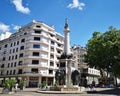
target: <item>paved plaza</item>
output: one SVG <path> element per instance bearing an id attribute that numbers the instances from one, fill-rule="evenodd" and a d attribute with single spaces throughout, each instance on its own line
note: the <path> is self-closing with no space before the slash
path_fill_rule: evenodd
<path id="1" fill-rule="evenodd" d="M 120 88 L 97 88 L 93 91 L 89 91 L 89 89 L 86 89 L 86 92 L 73 93 L 69 93 L 69 92 L 65 94 L 66 93 L 51 93 L 44 91 L 43 90 L 41 94 L 41 91 L 37 91 L 40 89 L 36 88 L 26 88 L 22 91 L 18 91 L 17 93 L 6 94 L 2 94 L 2 88 L 0 88 L 0 96 L 120 96 Z"/>

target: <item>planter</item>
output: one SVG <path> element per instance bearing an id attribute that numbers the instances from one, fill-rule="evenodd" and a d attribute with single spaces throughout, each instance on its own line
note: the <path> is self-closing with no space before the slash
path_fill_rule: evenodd
<path id="1" fill-rule="evenodd" d="M 13 89 L 13 87 L 10 87 L 9 90 L 11 93 Z"/>
<path id="2" fill-rule="evenodd" d="M 61 87 L 53 86 L 54 87 L 50 87 L 50 91 L 61 91 Z"/>
<path id="3" fill-rule="evenodd" d="M 20 90 L 24 90 L 25 86 L 20 86 Z"/>
<path id="4" fill-rule="evenodd" d="M 10 90 L 8 87 L 6 87 L 2 89 L 2 93 L 5 94 L 9 94 Z"/>

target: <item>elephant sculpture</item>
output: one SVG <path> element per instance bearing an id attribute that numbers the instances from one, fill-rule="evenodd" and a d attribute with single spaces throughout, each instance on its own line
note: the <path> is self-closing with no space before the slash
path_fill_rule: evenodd
<path id="1" fill-rule="evenodd" d="M 64 69 L 60 70 L 57 70 L 55 74 L 55 79 L 57 84 L 60 85 L 65 85 L 65 83 L 66 73 Z"/>

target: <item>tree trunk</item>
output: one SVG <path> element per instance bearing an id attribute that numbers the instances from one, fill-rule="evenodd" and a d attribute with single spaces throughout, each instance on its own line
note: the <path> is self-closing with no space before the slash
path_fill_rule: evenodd
<path id="1" fill-rule="evenodd" d="M 9 89 L 12 93 L 12 91 L 13 87 L 11 85 Z"/>
<path id="2" fill-rule="evenodd" d="M 114 83 L 117 88 L 117 78 L 118 77 L 114 76 Z"/>
<path id="3" fill-rule="evenodd" d="M 116 88 L 117 86 L 117 77 L 115 77 L 116 83 Z"/>
<path id="4" fill-rule="evenodd" d="M 101 77 L 103 77 L 103 70 L 101 68 L 100 71 Z"/>

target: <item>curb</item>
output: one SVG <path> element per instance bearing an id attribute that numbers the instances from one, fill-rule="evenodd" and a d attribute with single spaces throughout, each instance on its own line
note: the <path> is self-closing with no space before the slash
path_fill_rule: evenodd
<path id="1" fill-rule="evenodd" d="M 85 94 L 87 92 L 74 91 L 37 91 L 37 93 L 48 94 Z"/>

